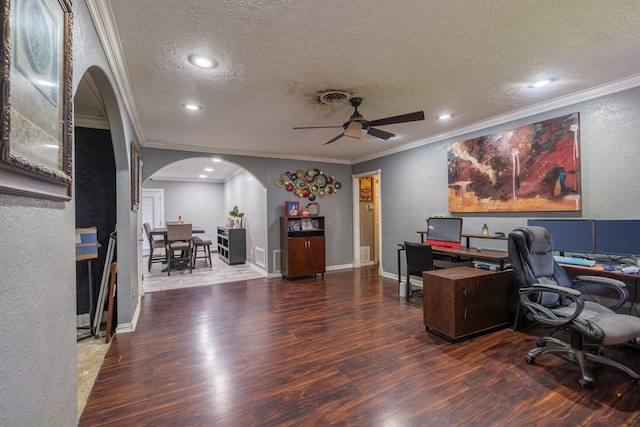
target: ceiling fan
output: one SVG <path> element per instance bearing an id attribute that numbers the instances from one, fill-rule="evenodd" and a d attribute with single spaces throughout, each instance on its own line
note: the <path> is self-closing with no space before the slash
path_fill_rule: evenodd
<path id="1" fill-rule="evenodd" d="M 388 140 L 396 135 L 373 127 L 378 126 L 401 123 L 424 120 L 424 112 L 422 111 L 384 118 L 372 121 L 368 121 L 359 113 L 358 108 L 362 102 L 362 98 L 358 97 L 354 97 L 348 101 L 355 110 L 347 122 L 340 126 L 326 126 L 304 127 L 294 127 L 293 130 L 302 129 L 335 128 L 343 127 L 345 131 L 339 135 L 324 144 L 325 145 L 329 144 L 344 136 L 361 139 L 364 134 L 368 134 L 384 140 Z"/>

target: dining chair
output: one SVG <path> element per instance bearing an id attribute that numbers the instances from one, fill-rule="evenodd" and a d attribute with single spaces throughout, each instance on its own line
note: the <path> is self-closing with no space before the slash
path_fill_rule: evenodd
<path id="1" fill-rule="evenodd" d="M 193 235 L 193 265 L 195 268 L 195 263 L 198 258 L 204 259 L 208 260 L 210 268 L 212 266 L 210 248 L 212 244 L 212 240 L 208 237 L 204 235 Z M 198 253 L 199 249 L 202 249 L 202 256 L 198 257 Z"/>
<path id="2" fill-rule="evenodd" d="M 149 223 L 144 223 L 143 226 L 145 233 L 149 243 L 150 250 L 148 264 L 148 273 L 150 270 L 152 263 L 166 263 L 167 259 L 166 254 L 166 243 L 163 236 L 162 238 L 155 238 L 154 240 L 154 235 L 151 234 L 151 228 Z"/>
<path id="3" fill-rule="evenodd" d="M 166 223 L 167 232 L 166 236 L 167 262 L 167 272 L 169 277 L 172 269 L 184 268 L 188 268 L 191 275 L 192 271 L 192 251 L 193 247 L 192 232 L 192 224 L 184 224 Z"/>

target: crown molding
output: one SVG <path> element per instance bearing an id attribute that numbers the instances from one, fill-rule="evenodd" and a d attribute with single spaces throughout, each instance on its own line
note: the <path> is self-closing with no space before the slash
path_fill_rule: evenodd
<path id="1" fill-rule="evenodd" d="M 135 104 L 125 60 L 123 55 L 119 37 L 116 26 L 113 20 L 113 14 L 108 0 L 86 0 L 87 6 L 99 38 L 101 42 L 109 65 L 113 74 L 117 88 L 122 98 L 124 105 L 137 137 L 138 141 L 144 141 L 144 135 Z"/>
<path id="2" fill-rule="evenodd" d="M 212 147 L 188 146 L 177 146 L 166 143 L 148 141 L 142 144 L 143 148 L 154 148 L 167 150 L 186 151 L 213 154 L 223 154 L 250 157 L 270 158 L 317 162 L 323 162 L 337 164 L 346 164 L 350 165 L 353 163 L 349 160 L 341 159 L 323 158 L 315 156 L 298 156 L 287 153 L 279 154 L 258 152 L 256 151 L 246 151 L 223 149 Z"/>
<path id="3" fill-rule="evenodd" d="M 105 130 L 110 130 L 110 126 L 109 121 L 104 117 L 78 114 L 74 114 L 74 126 L 77 127 L 91 128 Z"/>
<path id="4" fill-rule="evenodd" d="M 529 107 L 504 114 L 467 126 L 442 133 L 410 143 L 353 160 L 351 164 L 355 164 L 383 157 L 429 144 L 460 136 L 525 118 L 601 97 L 613 94 L 640 86 L 640 73 L 633 76 L 591 88 Z"/>

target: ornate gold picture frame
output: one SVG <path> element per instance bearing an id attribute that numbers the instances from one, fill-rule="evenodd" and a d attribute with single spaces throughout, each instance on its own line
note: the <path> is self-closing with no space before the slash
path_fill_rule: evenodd
<path id="1" fill-rule="evenodd" d="M 0 137 L 0 192 L 54 200 L 67 200 L 71 199 L 73 118 L 72 103 L 72 0 L 2 0 L 1 15 L 3 33 L 0 64 L 2 68 L 0 81 L 2 99 Z"/>

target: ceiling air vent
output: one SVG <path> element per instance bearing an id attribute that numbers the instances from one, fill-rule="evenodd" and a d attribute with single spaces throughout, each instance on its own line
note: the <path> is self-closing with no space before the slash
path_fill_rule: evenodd
<path id="1" fill-rule="evenodd" d="M 350 94 L 342 91 L 329 91 L 322 93 L 319 97 L 321 102 L 325 104 L 339 104 L 345 102 L 351 98 Z"/>

